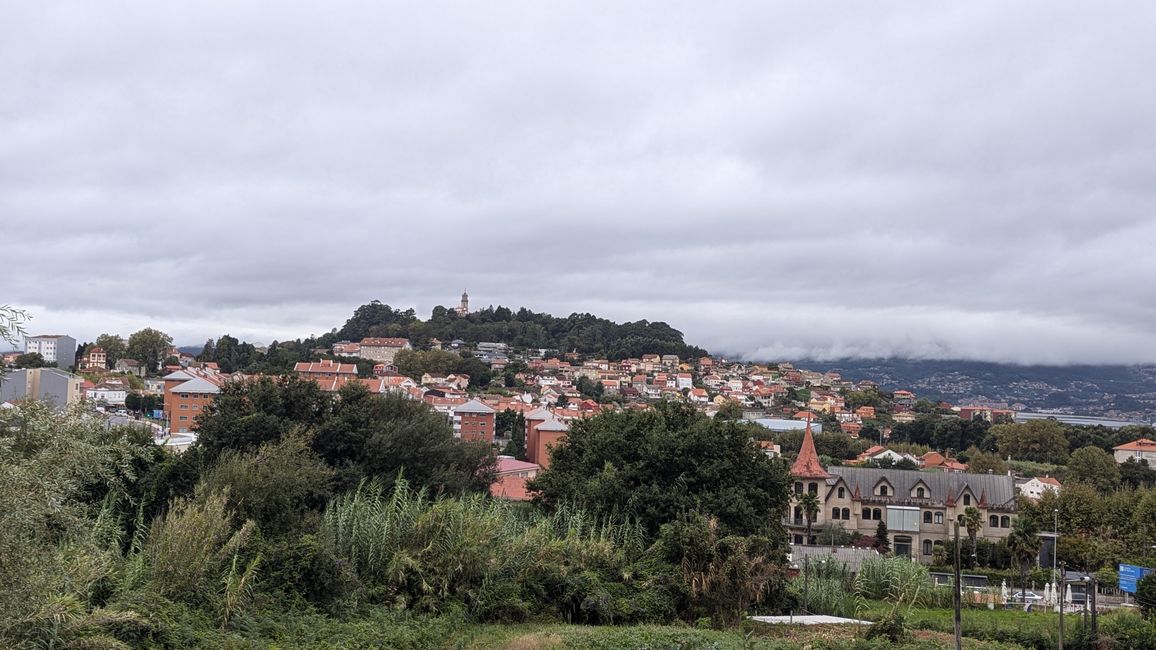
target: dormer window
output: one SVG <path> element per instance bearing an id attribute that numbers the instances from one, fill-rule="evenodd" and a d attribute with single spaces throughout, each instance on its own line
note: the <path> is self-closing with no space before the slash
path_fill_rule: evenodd
<path id="1" fill-rule="evenodd" d="M 963 496 L 963 505 L 966 506 L 970 506 L 971 504 L 971 497 L 968 493 Z"/>
<path id="2" fill-rule="evenodd" d="M 845 490 L 843 487 L 839 487 L 837 493 L 838 491 L 838 498 L 843 499 L 841 498 L 845 498 Z"/>
<path id="3" fill-rule="evenodd" d="M 919 498 L 925 498 L 925 489 L 922 487 L 918 487 L 916 490 L 916 497 Z"/>
<path id="4" fill-rule="evenodd" d="M 879 487 L 879 496 L 888 496 L 889 494 L 888 488 L 886 485 L 882 485 L 880 486 Z"/>

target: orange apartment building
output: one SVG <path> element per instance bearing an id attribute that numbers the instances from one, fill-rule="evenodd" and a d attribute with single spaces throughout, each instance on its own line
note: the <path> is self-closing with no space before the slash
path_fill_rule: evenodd
<path id="1" fill-rule="evenodd" d="M 568 430 L 568 426 L 560 420 L 550 411 L 544 408 L 540 408 L 526 415 L 526 440 L 527 460 L 538 465 L 543 469 L 548 468 L 550 463 L 550 449 L 562 439 Z"/>
<path id="2" fill-rule="evenodd" d="M 453 421 L 454 435 L 464 441 L 473 442 L 480 441 L 489 444 L 493 443 L 495 431 L 496 410 L 475 399 L 453 407 Z"/>
<path id="3" fill-rule="evenodd" d="M 195 420 L 212 402 L 220 391 L 220 387 L 228 377 L 211 369 L 186 368 L 169 374 L 163 377 L 164 387 L 164 411 L 171 433 L 187 433 L 195 431 Z"/>

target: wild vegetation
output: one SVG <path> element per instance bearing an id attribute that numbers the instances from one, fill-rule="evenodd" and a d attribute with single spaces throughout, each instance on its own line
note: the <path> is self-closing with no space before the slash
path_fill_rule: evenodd
<path id="1" fill-rule="evenodd" d="M 331 617 L 353 626 L 385 609 L 409 616 L 456 618 L 466 623 L 551 621 L 592 624 L 692 623 L 706 618 L 717 627 L 734 626 L 752 606 L 781 607 L 786 591 L 779 523 L 759 528 L 746 513 L 756 512 L 764 493 L 733 494 L 726 500 L 669 502 L 663 510 L 554 496 L 546 507 L 495 501 L 488 495 L 490 456 L 452 438 L 447 423 L 423 406 L 350 390 L 333 401 L 292 380 L 231 385 L 202 417 L 203 441 L 180 456 L 168 455 L 135 429 L 108 428 L 103 419 L 79 409 L 60 414 L 34 402 L 0 413 L 0 566 L 7 587 L 0 594 L 0 642 L 15 647 L 220 647 L 238 639 L 272 639 L 288 633 L 287 616 Z M 713 454 L 710 472 L 762 467 L 770 478 L 760 487 L 771 495 L 787 493 L 781 468 L 773 467 L 748 437 L 740 445 L 739 424 L 719 423 L 735 440 Z M 710 426 L 672 405 L 661 420 L 645 414 L 607 424 L 645 429 L 657 453 L 675 454 L 674 440 L 691 428 Z"/>

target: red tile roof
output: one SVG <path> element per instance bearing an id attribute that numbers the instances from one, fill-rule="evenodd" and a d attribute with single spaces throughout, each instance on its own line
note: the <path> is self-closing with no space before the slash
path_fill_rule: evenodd
<path id="1" fill-rule="evenodd" d="M 1156 442 L 1146 438 L 1142 438 L 1114 447 L 1113 450 L 1130 451 L 1156 451 Z"/>

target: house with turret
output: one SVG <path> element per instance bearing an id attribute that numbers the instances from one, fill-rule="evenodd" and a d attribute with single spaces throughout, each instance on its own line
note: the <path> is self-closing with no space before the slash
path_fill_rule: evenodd
<path id="1" fill-rule="evenodd" d="M 839 466 L 823 467 L 815 448 L 809 421 L 799 454 L 791 468 L 792 492 L 785 523 L 792 544 L 815 544 L 814 531 L 829 521 L 852 533 L 873 537 L 881 520 L 886 524 L 891 549 L 897 554 L 930 564 L 935 542 L 947 545 L 953 534 L 953 522 L 960 519 L 968 507 L 979 509 L 983 523 L 977 537 L 991 541 L 1007 538 L 1010 533 L 1016 514 L 1017 491 L 1013 476 Z M 806 492 L 818 496 L 819 509 L 812 523 L 812 539 L 806 539 L 807 522 L 801 499 Z"/>

